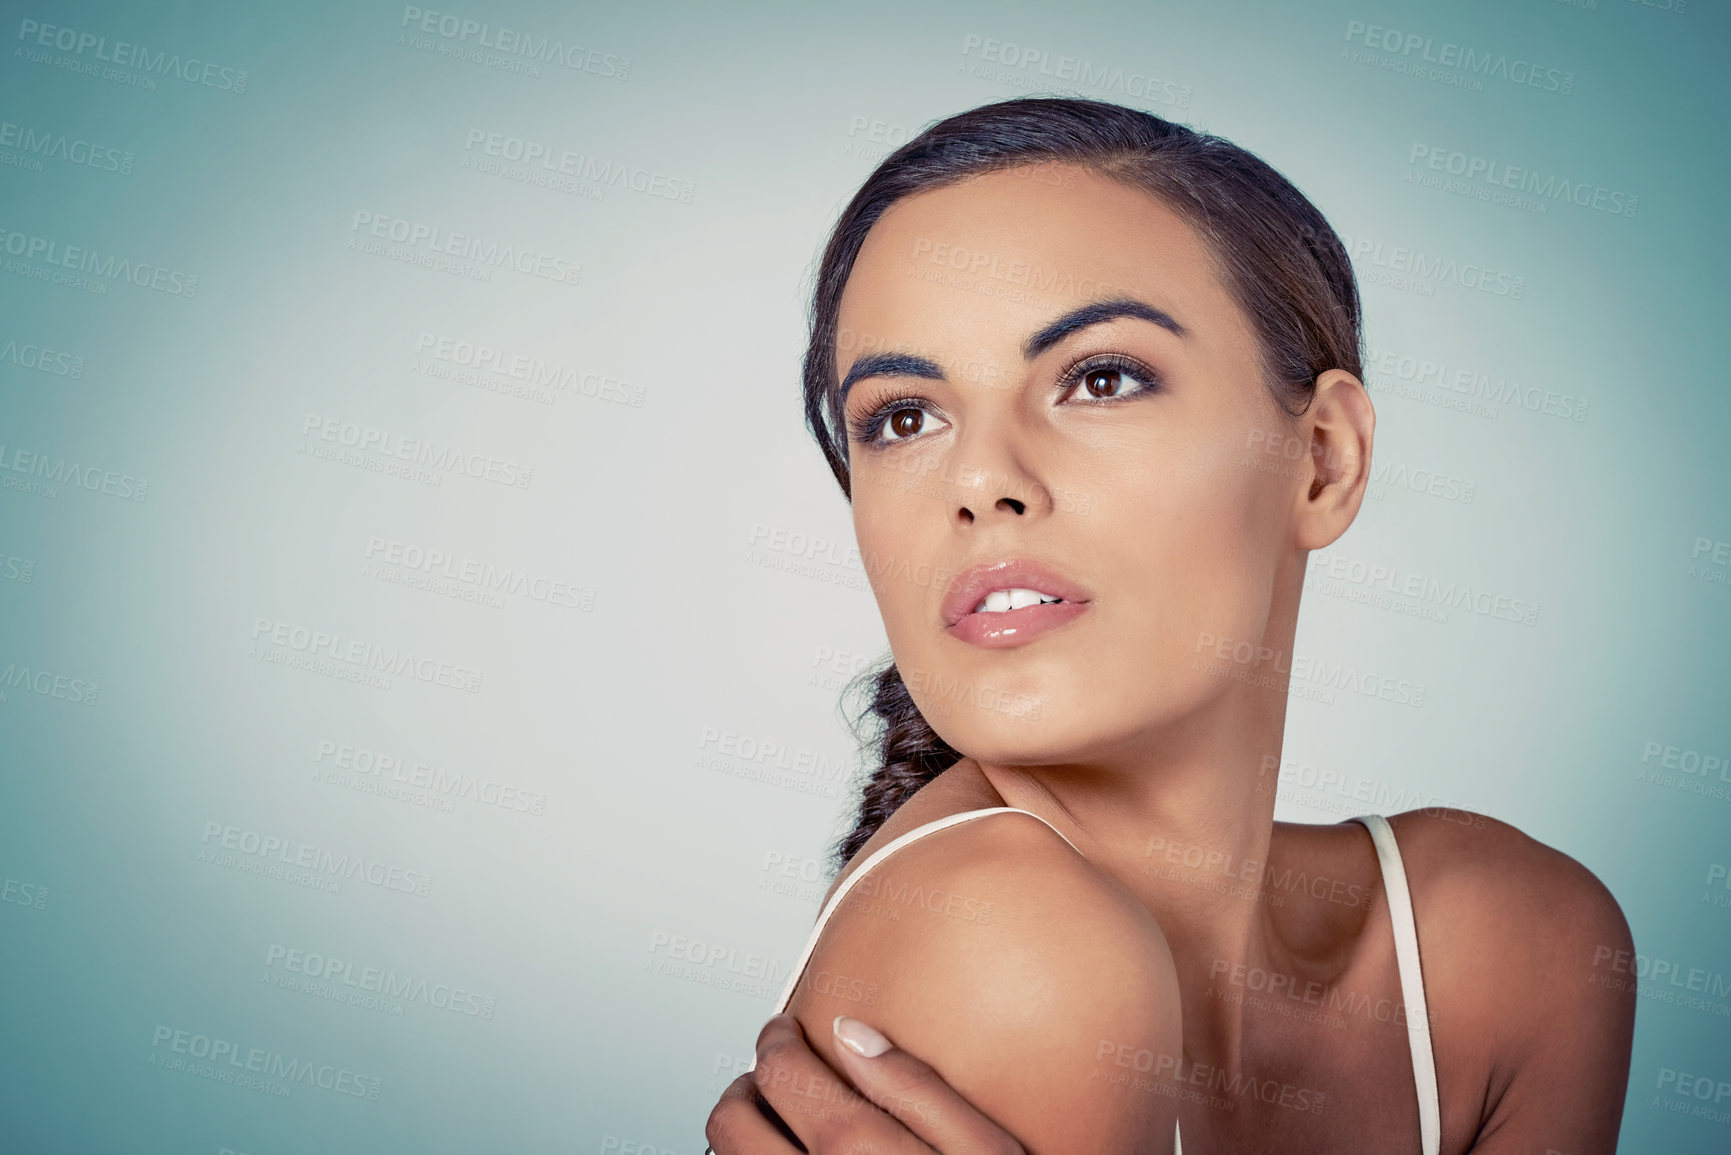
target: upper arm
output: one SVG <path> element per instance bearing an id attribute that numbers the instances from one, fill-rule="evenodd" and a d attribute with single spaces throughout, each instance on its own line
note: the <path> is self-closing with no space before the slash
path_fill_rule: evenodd
<path id="1" fill-rule="evenodd" d="M 1453 842 L 1446 848 L 1425 848 L 1431 879 L 1415 892 L 1427 986 L 1440 979 L 1432 1005 L 1440 1065 L 1445 1047 L 1468 1058 L 1451 1066 L 1482 1071 L 1483 1095 L 1475 1127 L 1466 1128 L 1467 1150 L 1483 1155 L 1552 1150 L 1577 1155 L 1614 1153 L 1626 1092 L 1635 1015 L 1632 937 L 1622 911 L 1608 889 L 1582 864 L 1502 823 L 1471 814 L 1477 825 L 1460 822 L 1464 812 L 1450 811 L 1401 825 L 1401 840 Z M 1434 828 L 1455 822 L 1454 833 Z"/>
<path id="2" fill-rule="evenodd" d="M 1176 975 L 1160 928 L 1143 906 L 1035 818 L 1009 814 L 968 822 L 904 847 L 861 878 L 827 925 L 789 1008 L 818 1052 L 836 1066 L 831 1022 L 838 1013 L 862 1020 L 884 1032 L 895 1045 L 931 1065 L 955 1090 L 1033 1152 L 1168 1151 L 1177 1109 L 1173 1072 L 1182 1048 Z"/>

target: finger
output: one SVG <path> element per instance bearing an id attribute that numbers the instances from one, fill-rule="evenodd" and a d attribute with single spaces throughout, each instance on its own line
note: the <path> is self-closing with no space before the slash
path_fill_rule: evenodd
<path id="1" fill-rule="evenodd" d="M 954 1155 L 1024 1155 L 1021 1144 L 949 1086 L 931 1066 L 893 1045 L 881 1032 L 858 1020 L 839 1015 L 834 1021 L 838 1060 L 854 1086 L 877 1107 L 937 1151 Z"/>
<path id="2" fill-rule="evenodd" d="M 765 1113 L 766 1108 L 759 1098 L 752 1074 L 748 1072 L 730 1083 L 709 1115 L 705 1129 L 705 1138 L 715 1155 L 793 1155 L 802 1149 L 786 1137 L 782 1128 Z"/>
<path id="3" fill-rule="evenodd" d="M 808 1151 L 816 1155 L 847 1151 L 869 1151 L 886 1155 L 936 1155 L 929 1146 L 863 1096 L 811 1048 L 797 1019 L 785 1013 L 772 1017 L 759 1034 L 753 1077 L 759 1093 Z"/>

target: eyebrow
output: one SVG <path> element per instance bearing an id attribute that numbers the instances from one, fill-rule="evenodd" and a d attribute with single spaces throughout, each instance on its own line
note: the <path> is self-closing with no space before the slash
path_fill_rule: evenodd
<path id="1" fill-rule="evenodd" d="M 1025 359 L 1032 360 L 1073 333 L 1090 326 L 1126 317 L 1142 319 L 1166 329 L 1182 339 L 1188 335 L 1188 331 L 1168 313 L 1132 298 L 1116 298 L 1082 306 L 1060 317 L 1029 337 L 1022 347 Z"/>
<path id="2" fill-rule="evenodd" d="M 1146 320 L 1182 338 L 1188 337 L 1188 330 L 1168 313 L 1133 298 L 1116 298 L 1087 304 L 1061 316 L 1028 337 L 1022 347 L 1024 358 L 1031 361 L 1072 334 L 1088 327 L 1126 317 Z M 844 403 L 852 386 L 860 380 L 872 377 L 908 377 L 941 381 L 947 379 L 941 367 L 929 358 L 905 352 L 879 352 L 863 355 L 852 364 L 839 387 L 840 402 Z"/>
<path id="3" fill-rule="evenodd" d="M 872 377 L 910 377 L 942 381 L 947 378 L 940 366 L 929 358 L 912 354 L 896 352 L 877 352 L 864 355 L 855 361 L 840 384 L 840 399 L 844 403 L 852 386 L 859 380 Z"/>

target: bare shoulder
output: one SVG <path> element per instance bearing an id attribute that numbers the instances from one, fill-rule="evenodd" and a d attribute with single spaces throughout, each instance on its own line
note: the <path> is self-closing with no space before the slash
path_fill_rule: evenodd
<path id="1" fill-rule="evenodd" d="M 1580 862 L 1501 821 L 1467 811 L 1434 807 L 1391 817 L 1411 889 L 1439 1074 L 1445 1091 L 1453 1078 L 1459 1110 L 1463 1083 L 1477 1091 L 1467 1133 L 1540 1138 L 1553 1149 L 1580 1152 L 1613 1150 L 1626 1084 L 1635 1013 L 1632 936 L 1621 908 L 1606 886 Z M 1486 1152 L 1502 1150 L 1493 1143 L 1475 1148 Z"/>
<path id="2" fill-rule="evenodd" d="M 1124 888 L 1032 815 L 1004 811 L 932 832 L 902 847 L 859 876 L 827 924 L 789 1008 L 818 1052 L 834 1063 L 831 1022 L 838 1013 L 864 1020 L 934 1068 L 957 1091 L 1032 1149 L 1044 1151 L 1157 1150 L 1155 1136 L 1170 1136 L 1176 1103 L 1155 1085 L 1156 1072 L 1177 1062 L 1181 1041 L 1177 979 L 1167 944 L 1155 919 Z"/>
<path id="3" fill-rule="evenodd" d="M 1395 815 L 1390 819 L 1406 867 L 1422 932 L 1429 913 L 1440 918 L 1435 929 L 1452 937 L 1463 931 L 1479 931 L 1471 951 L 1577 960 L 1590 968 L 1602 949 L 1627 949 L 1632 941 L 1621 908 L 1604 884 L 1576 859 L 1529 836 L 1513 826 L 1481 814 L 1449 808 L 1432 808 Z"/>

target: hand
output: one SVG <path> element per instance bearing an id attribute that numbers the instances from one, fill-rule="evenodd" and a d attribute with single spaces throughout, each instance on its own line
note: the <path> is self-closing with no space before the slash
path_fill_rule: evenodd
<path id="1" fill-rule="evenodd" d="M 946 1084 L 929 1065 L 894 1047 L 883 1035 L 860 1021 L 838 1016 L 835 1050 L 843 1069 L 841 1078 L 808 1044 L 796 1018 L 780 1013 L 769 1020 L 757 1039 L 755 1069 L 730 1083 L 708 1118 L 705 1135 L 715 1155 L 785 1155 L 802 1150 L 817 1155 L 844 1155 L 855 1152 L 961 1155 L 1025 1155 L 1020 1144 Z"/>

